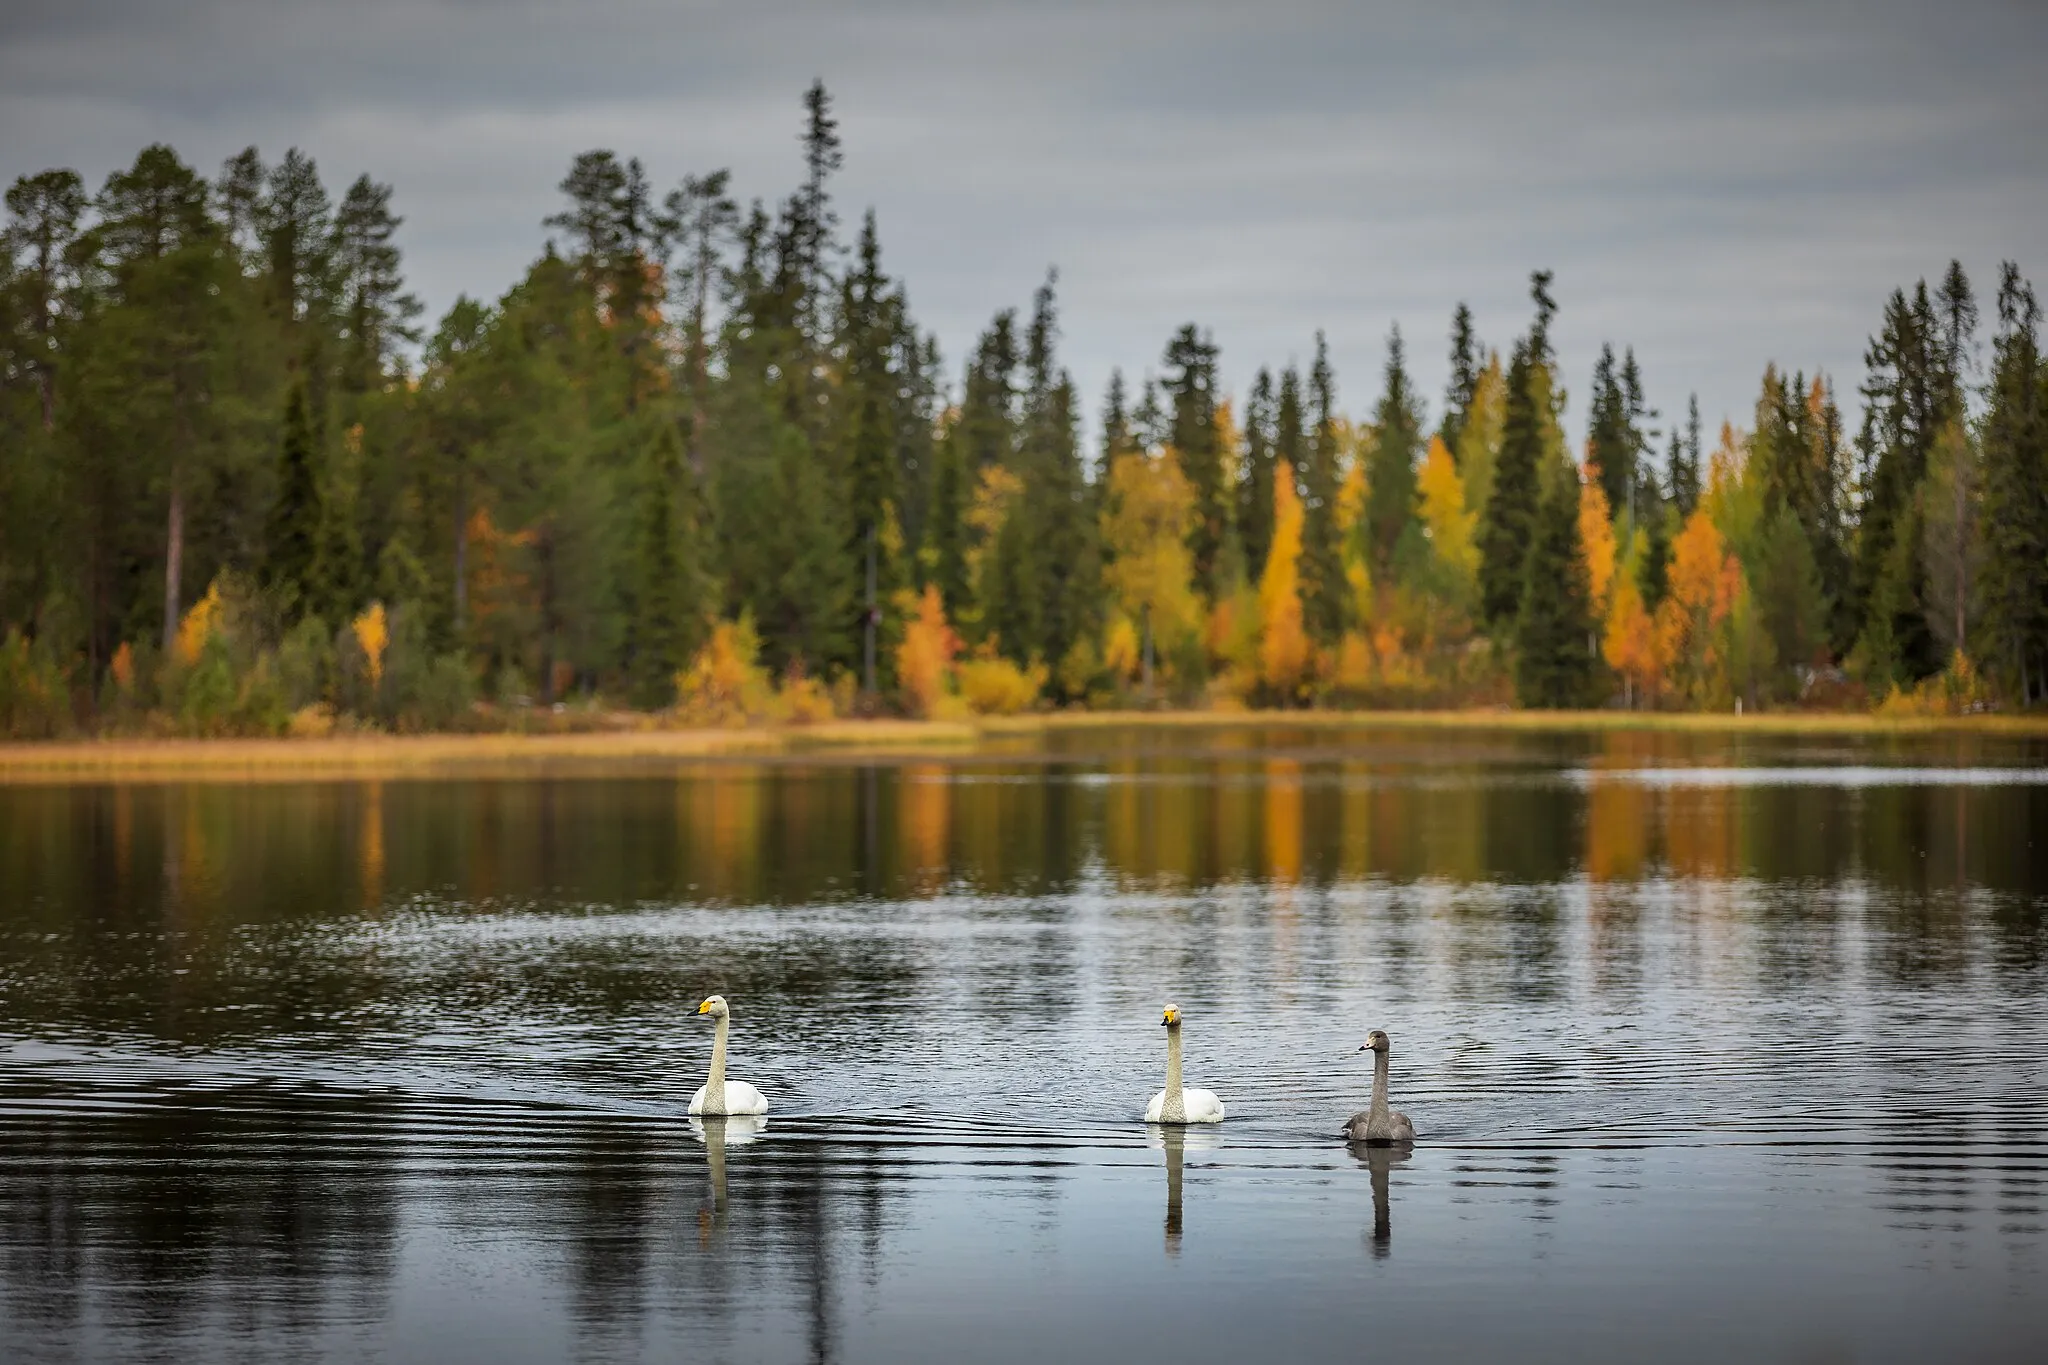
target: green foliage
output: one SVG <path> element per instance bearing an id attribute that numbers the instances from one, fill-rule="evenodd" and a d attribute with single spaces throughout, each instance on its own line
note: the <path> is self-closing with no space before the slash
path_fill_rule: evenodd
<path id="1" fill-rule="evenodd" d="M 1599 699 L 1601 667 L 1586 554 L 1578 533 L 1579 497 L 1576 481 L 1568 477 L 1554 478 L 1543 501 L 1525 567 L 1524 588 L 1515 623 L 1515 693 L 1520 704 L 1531 707 L 1564 708 L 1592 705 Z"/>

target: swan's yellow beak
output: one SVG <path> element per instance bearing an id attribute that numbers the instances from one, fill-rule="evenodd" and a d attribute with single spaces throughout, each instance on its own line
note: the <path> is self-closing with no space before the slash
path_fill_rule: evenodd
<path id="1" fill-rule="evenodd" d="M 700 1003 L 699 1009 L 695 1012 L 701 1015 L 709 1012 L 710 1004 L 708 999 Z"/>
<path id="2" fill-rule="evenodd" d="M 1179 1018 L 1177 1010 L 1170 1008 L 1164 1011 L 1162 1021 L 1162 1026 L 1170 1026 L 1178 1022 Z"/>

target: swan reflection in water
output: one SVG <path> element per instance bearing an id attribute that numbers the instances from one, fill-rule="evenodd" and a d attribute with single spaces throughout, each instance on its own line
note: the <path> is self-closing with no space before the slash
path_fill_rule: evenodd
<path id="1" fill-rule="evenodd" d="M 1165 1218 L 1164 1247 L 1169 1256 L 1178 1256 L 1183 1228 L 1183 1164 L 1185 1151 L 1213 1151 L 1221 1146 L 1221 1135 L 1215 1129 L 1174 1126 L 1147 1129 L 1147 1147 L 1164 1150 L 1167 1181 L 1167 1201 Z"/>
<path id="2" fill-rule="evenodd" d="M 707 1241 L 724 1230 L 727 1204 L 725 1156 L 727 1146 L 742 1146 L 754 1141 L 767 1126 L 767 1118 L 757 1115 L 733 1115 L 725 1117 L 691 1117 L 689 1121 L 690 1135 L 705 1146 L 710 1199 L 709 1207 L 699 1206 L 700 1238 Z"/>
<path id="3" fill-rule="evenodd" d="M 1374 1222 L 1371 1237 L 1372 1254 L 1376 1258 L 1385 1258 L 1391 1254 L 1391 1225 L 1389 1191 L 1391 1170 L 1408 1164 L 1413 1149 L 1405 1144 L 1390 1145 L 1355 1141 L 1347 1144 L 1347 1149 L 1356 1161 L 1369 1169 L 1374 1207 Z"/>

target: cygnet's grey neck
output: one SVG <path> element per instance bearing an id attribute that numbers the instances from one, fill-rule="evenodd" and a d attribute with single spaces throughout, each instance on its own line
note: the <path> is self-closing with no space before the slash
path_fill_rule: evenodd
<path id="1" fill-rule="evenodd" d="M 706 1115 L 723 1115 L 727 1113 L 725 1080 L 729 1015 L 721 1014 L 716 1017 L 714 1045 L 702 1113 Z"/>
<path id="2" fill-rule="evenodd" d="M 1167 1067 L 1164 1095 L 1159 1119 L 1166 1123 L 1186 1123 L 1186 1117 L 1182 1078 L 1182 1059 L 1181 1026 L 1177 1021 L 1167 1025 L 1168 1041 Z"/>
<path id="3" fill-rule="evenodd" d="M 1389 1088 L 1389 1051 L 1374 1049 L 1374 1076 L 1368 1115 L 1369 1131 L 1377 1133 L 1388 1129 L 1391 1122 L 1388 1096 Z"/>

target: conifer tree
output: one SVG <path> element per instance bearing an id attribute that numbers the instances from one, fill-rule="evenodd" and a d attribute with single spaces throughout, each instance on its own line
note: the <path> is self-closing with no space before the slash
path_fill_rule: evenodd
<path id="1" fill-rule="evenodd" d="M 36 384 L 44 433 L 55 430 L 56 376 L 61 363 L 58 330 L 65 311 L 65 295 L 76 274 L 75 245 L 87 202 L 81 179 L 73 170 L 53 170 L 18 178 L 5 194 L 9 220 L 0 238 L 0 280 L 12 275 L 15 293 L 13 314 L 22 333 L 12 350 Z"/>
<path id="2" fill-rule="evenodd" d="M 305 379 L 300 375 L 289 388 L 284 419 L 277 478 L 278 491 L 271 512 L 268 531 L 265 578 L 268 584 L 288 597 L 304 604 L 309 594 L 321 511 L 313 438 L 306 409 Z"/>
<path id="3" fill-rule="evenodd" d="M 1348 624 L 1351 595 L 1342 560 L 1342 531 L 1338 516 L 1338 491 L 1342 480 L 1336 424 L 1334 380 L 1323 335 L 1318 331 L 1315 358 L 1308 380 L 1308 406 L 1314 424 L 1307 436 L 1301 483 L 1303 507 L 1303 539 L 1299 569 L 1305 623 L 1312 641 L 1326 649 L 1337 644 Z M 1283 382 L 1283 438 L 1287 403 L 1287 385 Z"/>
<path id="4" fill-rule="evenodd" d="M 1257 566 L 1265 564 L 1271 544 L 1275 503 L 1273 494 L 1276 462 L 1276 400 L 1271 373 L 1262 367 L 1253 379 L 1248 395 L 1244 421 L 1245 455 L 1240 480 L 1238 515 L 1239 532 L 1247 564 Z"/>
<path id="5" fill-rule="evenodd" d="M 1581 497 L 1577 480 L 1567 475 L 1551 479 L 1535 525 L 1523 577 L 1525 585 L 1515 622 L 1515 688 L 1519 704 L 1530 707 L 1563 708 L 1591 705 L 1597 698 L 1599 657 L 1588 564 L 1578 530 Z"/>
<path id="6" fill-rule="evenodd" d="M 1458 454 L 1461 434 L 1470 412 L 1485 365 L 1485 349 L 1476 336 L 1470 307 L 1461 301 L 1455 309 L 1451 327 L 1449 357 L 1450 373 L 1446 391 L 1444 412 L 1438 434 L 1455 459 Z"/>
<path id="7" fill-rule="evenodd" d="M 629 671 L 636 705 L 662 708 L 674 702 L 675 677 L 701 643 L 704 615 L 696 545 L 691 479 L 675 422 L 663 420 L 642 453 L 631 513 L 637 523 L 630 565 Z"/>
<path id="8" fill-rule="evenodd" d="M 1402 340 L 1397 325 L 1390 335 L 1384 390 L 1376 411 L 1368 487 L 1367 526 L 1373 571 L 1376 576 L 1391 571 L 1399 541 L 1415 520 L 1418 507 L 1415 464 L 1420 450 L 1422 417 L 1405 369 Z"/>
<path id="9" fill-rule="evenodd" d="M 1985 560 L 1982 578 L 1982 651 L 2002 689 L 2024 707 L 2048 698 L 2048 364 L 2044 364 L 2038 338 L 2039 310 L 2033 290 L 2012 262 L 2002 265 L 1988 405 L 1983 428 L 1984 484 L 1982 518 Z"/>
<path id="10" fill-rule="evenodd" d="M 392 239 L 403 220 L 390 211 L 391 188 L 362 175 L 351 185 L 334 217 L 327 252 L 332 264 L 343 347 L 340 369 L 341 388 L 358 395 L 378 386 L 390 366 L 398 360 L 401 344 L 421 340 L 413 321 L 423 310 L 418 300 L 404 289 L 399 250 Z"/>
<path id="11" fill-rule="evenodd" d="M 1481 524 L 1481 611 L 1488 623 L 1498 628 L 1513 620 L 1523 598 L 1524 572 L 1534 539 L 1542 485 L 1542 461 L 1549 394 L 1542 375 L 1549 362 L 1548 325 L 1556 307 L 1548 294 L 1551 272 L 1534 272 L 1531 290 L 1537 313 L 1527 334 L 1518 340 L 1507 376 L 1506 408 L 1501 447 Z"/>
<path id="12" fill-rule="evenodd" d="M 1212 601 L 1217 592 L 1217 560 L 1231 526 L 1229 487 L 1222 464 L 1215 426 L 1217 349 L 1209 338 L 1189 322 L 1169 342 L 1162 361 L 1167 371 L 1164 384 L 1170 406 L 1171 435 L 1168 442 L 1178 453 L 1180 465 L 1195 494 L 1195 521 L 1189 537 L 1197 590 Z"/>

